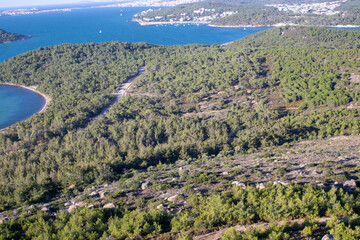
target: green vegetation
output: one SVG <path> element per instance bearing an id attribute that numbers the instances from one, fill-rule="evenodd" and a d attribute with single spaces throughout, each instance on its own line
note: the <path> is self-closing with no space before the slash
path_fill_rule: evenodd
<path id="1" fill-rule="evenodd" d="M 281 220 L 288 220 L 311 216 L 314 219 L 325 216 L 332 217 L 349 217 L 349 223 L 342 223 L 336 220 L 328 223 L 328 230 L 335 233 L 335 236 L 359 236 L 358 227 L 354 233 L 346 233 L 347 224 L 358 226 L 360 222 L 351 219 L 358 219 L 360 199 L 335 188 L 327 192 L 310 185 L 299 187 L 295 185 L 290 185 L 286 187 L 279 185 L 273 185 L 261 190 L 253 188 L 243 189 L 235 188 L 206 196 L 190 195 L 187 199 L 187 210 L 183 212 L 172 215 L 163 210 L 153 210 L 148 206 L 143 211 L 127 209 L 120 207 L 113 210 L 105 209 L 85 209 L 78 210 L 73 213 L 61 212 L 55 216 L 51 216 L 51 214 L 33 211 L 30 218 L 25 211 L 17 220 L 7 221 L 0 225 L 0 236 L 4 239 L 105 239 L 110 235 L 119 239 L 123 239 L 144 236 L 155 236 L 166 233 L 178 233 L 182 231 L 207 229 L 225 225 L 252 223 L 260 221 L 274 223 Z M 274 235 L 284 237 L 289 235 L 283 232 L 285 227 L 276 228 L 266 233 L 274 239 Z M 316 223 L 309 220 L 306 225 L 296 227 L 304 232 L 309 232 L 309 228 L 316 228 Z M 253 232 L 249 235 L 255 236 L 259 233 Z"/>
<path id="2" fill-rule="evenodd" d="M 23 35 L 17 34 L 9 33 L 4 30 L 0 29 L 0 44 L 2 43 L 6 43 L 15 41 L 24 40 L 28 38 L 28 37 Z"/>
<path id="3" fill-rule="evenodd" d="M 80 193 L 88 186 L 121 180 L 121 188 L 137 190 L 143 180 L 126 181 L 132 169 L 148 169 L 181 160 L 204 158 L 211 155 L 228 156 L 250 153 L 260 148 L 279 145 L 293 141 L 359 133 L 360 119 L 358 107 L 360 86 L 356 79 L 359 75 L 360 51 L 357 46 L 360 33 L 356 31 L 345 34 L 332 29 L 321 30 L 313 28 L 280 28 L 258 34 L 256 39 L 248 38 L 227 46 L 209 46 L 197 45 L 164 47 L 140 43 L 135 44 L 114 42 L 73 45 L 67 44 L 43 48 L 19 55 L 0 64 L 0 81 L 26 85 L 37 85 L 39 90 L 53 98 L 46 111 L 6 129 L 0 135 L 0 209 L 5 210 L 50 200 L 61 193 L 63 198 L 70 198 L 76 192 Z M 211 193 L 207 196 L 192 195 L 192 189 L 188 189 L 187 210 L 179 213 L 169 213 L 146 205 L 147 200 L 139 199 L 134 206 L 118 206 L 118 210 L 82 209 L 73 214 L 63 213 L 54 216 L 44 213 L 29 216 L 25 213 L 17 220 L 6 221 L 0 228 L 0 234 L 6 239 L 88 239 L 106 238 L 109 234 L 121 239 L 139 236 L 155 236 L 166 233 L 219 227 L 225 225 L 300 218 L 310 216 L 351 216 L 359 211 L 358 194 L 349 195 L 335 188 L 328 192 L 309 185 L 302 187 L 291 185 L 287 187 L 271 186 L 264 190 L 249 188 L 245 190 L 231 189 Z M 132 86 L 132 91 L 113 105 L 107 115 L 92 122 L 93 118 L 113 100 L 113 94 L 120 84 L 136 74 L 140 66 L 145 66 L 146 71 Z M 173 174 L 198 185 L 227 180 L 210 173 L 201 173 L 191 176 L 183 172 Z M 341 235 L 349 225 L 336 222 L 328 228 Z M 281 230 L 274 228 L 269 234 L 273 239 L 282 235 Z M 120 193 L 111 196 L 126 201 L 133 196 Z M 166 189 L 172 186 L 156 182 L 153 189 Z M 282 176 L 287 172 L 287 165 L 273 173 Z M 308 39 L 300 44 L 291 46 L 301 36 Z M 317 227 L 307 227 L 303 234 L 315 231 Z M 262 43 L 270 36 L 271 46 Z"/>
<path id="4" fill-rule="evenodd" d="M 161 234 L 177 233 L 190 230 L 195 231 L 227 225 L 251 223 L 260 221 L 274 223 L 281 220 L 288 220 L 312 216 L 305 224 L 296 228 L 306 234 L 318 226 L 315 221 L 310 220 L 325 216 L 333 217 L 333 221 L 329 221 L 326 231 L 334 232 L 335 236 L 359 236 L 359 217 L 355 214 L 359 213 L 360 200 L 358 196 L 349 195 L 341 190 L 334 188 L 327 192 L 308 184 L 303 187 L 292 185 L 286 187 L 279 185 L 273 185 L 261 190 L 253 188 L 243 189 L 235 188 L 227 190 L 221 193 L 214 193 L 209 196 L 204 196 L 191 195 L 187 198 L 186 211 L 172 215 L 163 210 L 152 210 L 148 205 L 144 210 L 128 209 L 120 207 L 113 210 L 105 209 L 80 209 L 73 213 L 61 212 L 52 217 L 51 214 L 33 211 L 30 217 L 25 211 L 15 220 L 7 221 L 0 225 L 0 235 L 2 239 L 105 239 L 110 235 L 118 239 L 126 239 L 144 236 L 157 236 Z M 287 227 L 288 231 L 290 226 L 277 226 L 269 231 L 261 233 L 257 231 L 252 231 L 243 236 L 232 231 L 225 234 L 224 239 L 249 239 L 245 235 L 251 236 L 261 235 L 267 239 L 273 239 L 286 238 L 289 234 L 283 232 Z M 343 223 L 335 219 L 339 217 L 348 217 L 348 221 Z M 357 226 L 355 230 L 348 231 L 349 225 Z"/>
<path id="5" fill-rule="evenodd" d="M 250 35 L 240 40 L 234 42 L 229 46 L 245 49 L 251 49 L 283 47 L 311 48 L 340 49 L 353 49 L 360 48 L 360 41 L 358 31 L 346 31 L 333 29 L 306 27 L 299 27 L 287 26 L 285 27 L 274 28 Z"/>

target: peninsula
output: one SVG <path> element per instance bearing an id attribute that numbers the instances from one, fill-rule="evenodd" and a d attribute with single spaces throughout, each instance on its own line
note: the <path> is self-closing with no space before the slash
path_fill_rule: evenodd
<path id="1" fill-rule="evenodd" d="M 4 30 L 0 29 L 0 44 L 4 43 L 8 43 L 21 40 L 25 40 L 29 38 L 28 36 L 18 34 L 10 33 Z"/>

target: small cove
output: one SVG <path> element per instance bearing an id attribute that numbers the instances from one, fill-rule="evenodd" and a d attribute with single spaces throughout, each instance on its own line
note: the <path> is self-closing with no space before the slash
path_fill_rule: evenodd
<path id="1" fill-rule="evenodd" d="M 22 87 L 7 85 L 0 85 L 0 130 L 7 127 L 17 122 L 25 120 L 32 116 L 33 114 L 41 111 L 46 103 L 46 99 L 42 96 L 34 91 Z"/>

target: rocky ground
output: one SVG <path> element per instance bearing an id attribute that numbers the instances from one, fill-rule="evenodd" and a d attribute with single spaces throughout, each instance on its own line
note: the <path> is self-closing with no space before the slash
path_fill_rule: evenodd
<path id="1" fill-rule="evenodd" d="M 25 209 L 28 214 L 41 210 L 55 215 L 61 210 L 71 212 L 78 208 L 88 207 L 115 208 L 116 206 L 141 207 L 164 209 L 173 214 L 181 211 L 186 202 L 186 197 L 195 193 L 205 195 L 210 191 L 220 191 L 236 186 L 244 188 L 251 186 L 261 188 L 268 184 L 279 184 L 286 185 L 291 182 L 302 184 L 312 182 L 324 188 L 342 187 L 347 191 L 353 191 L 357 186 L 357 180 L 360 173 L 360 135 L 348 136 L 334 137 L 329 139 L 305 141 L 279 147 L 267 148 L 261 151 L 250 154 L 223 157 L 219 156 L 205 156 L 200 159 L 179 160 L 174 164 L 161 164 L 150 167 L 144 171 L 130 170 L 124 172 L 124 177 L 117 182 L 102 185 L 90 186 L 84 189 L 79 189 L 73 185 L 68 187 L 68 194 L 63 194 L 47 202 L 8 211 L 1 213 L 2 221 L 14 218 Z M 213 235 L 209 235 L 213 237 L 200 239 L 215 239 Z"/>

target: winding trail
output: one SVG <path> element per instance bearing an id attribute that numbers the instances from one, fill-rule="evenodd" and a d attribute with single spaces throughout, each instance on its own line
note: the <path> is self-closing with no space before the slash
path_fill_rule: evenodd
<path id="1" fill-rule="evenodd" d="M 102 110 L 101 113 L 96 116 L 91 120 L 89 124 L 96 120 L 101 116 L 105 116 L 108 111 L 109 113 L 110 108 L 117 102 L 118 102 L 119 98 L 125 95 L 127 90 L 130 88 L 131 84 L 145 72 L 145 67 L 143 66 L 138 69 L 138 74 L 135 76 L 126 81 L 125 83 L 121 84 L 119 89 L 115 94 L 115 99 L 111 102 L 109 106 Z"/>

